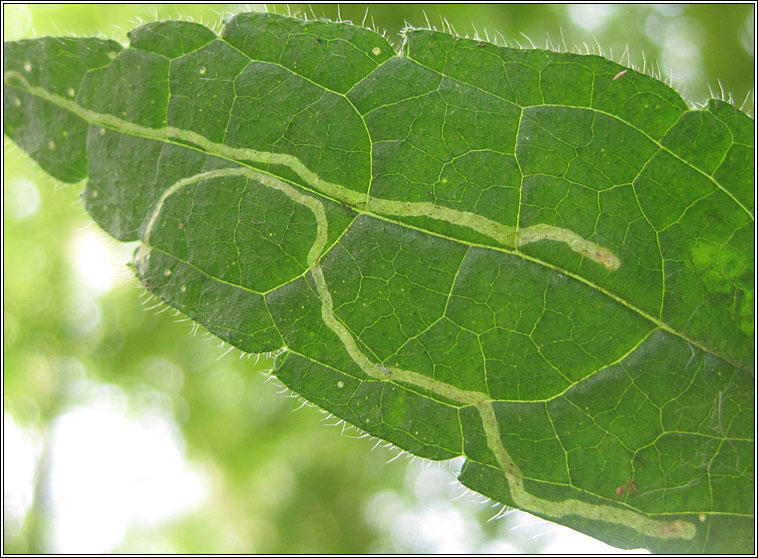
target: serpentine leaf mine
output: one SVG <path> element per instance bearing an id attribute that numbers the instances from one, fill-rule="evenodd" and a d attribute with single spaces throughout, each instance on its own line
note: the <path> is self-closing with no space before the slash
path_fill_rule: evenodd
<path id="1" fill-rule="evenodd" d="M 354 25 L 250 13 L 230 17 L 219 35 L 197 23 L 164 21 L 149 23 L 130 31 L 128 48 L 104 39 L 46 38 L 4 44 L 5 133 L 54 177 L 67 183 L 86 181 L 82 198 L 94 222 L 120 241 L 140 241 L 133 268 L 147 289 L 241 351 L 278 354 L 274 374 L 293 391 L 365 431 L 420 457 L 439 461 L 465 455 L 460 482 L 497 501 L 564 524 L 617 546 L 664 552 L 748 552 L 753 548 L 754 392 L 754 169 L 753 120 L 718 99 L 693 110 L 666 84 L 598 56 L 507 48 L 424 29 L 405 31 L 400 54 L 381 35 Z"/>

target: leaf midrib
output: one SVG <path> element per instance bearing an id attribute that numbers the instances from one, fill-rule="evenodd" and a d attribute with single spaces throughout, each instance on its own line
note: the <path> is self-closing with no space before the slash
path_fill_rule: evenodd
<path id="1" fill-rule="evenodd" d="M 283 179 L 272 172 L 210 150 L 203 149 L 188 142 L 179 141 L 168 136 L 168 127 L 153 129 L 126 121 L 110 114 L 100 114 L 85 108 L 73 101 L 66 99 L 37 86 L 31 86 L 19 72 L 6 72 L 4 77 L 5 85 L 29 93 L 71 112 L 89 124 L 106 128 L 121 134 L 167 143 L 194 150 L 206 155 L 218 157 L 279 179 Z M 369 211 L 365 208 L 354 206 L 353 210 L 362 214 L 407 228 L 469 246 L 495 250 L 520 257 L 583 283 L 631 310 L 660 328 L 748 373 L 753 373 L 748 365 L 720 353 L 695 340 L 691 339 L 687 335 L 586 278 L 524 253 L 516 249 L 512 250 L 500 245 L 482 244 L 452 237 Z M 297 186 L 317 196 L 339 203 L 344 201 L 298 182 Z M 9 81 L 9 77 L 15 77 L 24 87 L 19 87 Z M 215 143 L 203 137 L 206 143 L 211 144 Z M 205 274 L 214 279 L 219 279 L 207 273 Z"/>

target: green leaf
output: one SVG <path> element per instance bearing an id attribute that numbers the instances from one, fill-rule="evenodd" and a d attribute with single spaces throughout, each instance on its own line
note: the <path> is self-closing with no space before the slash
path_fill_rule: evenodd
<path id="1" fill-rule="evenodd" d="M 133 268 L 147 289 L 244 352 L 277 352 L 275 374 L 291 389 L 358 427 L 419 456 L 435 460 L 466 456 L 461 482 L 493 499 L 564 524 L 621 547 L 667 552 L 749 552 L 753 548 L 754 440 L 754 297 L 753 120 L 726 102 L 711 100 L 703 109 L 690 109 L 675 91 L 656 80 L 597 56 L 504 48 L 428 30 L 406 31 L 401 55 L 375 32 L 346 24 L 301 21 L 270 14 L 240 14 L 228 20 L 220 36 L 196 23 L 159 21 L 135 28 L 128 49 L 108 40 L 44 38 L 4 44 L 5 132 L 49 173 L 65 183 L 87 180 L 82 199 L 95 222 L 120 241 L 140 241 Z"/>

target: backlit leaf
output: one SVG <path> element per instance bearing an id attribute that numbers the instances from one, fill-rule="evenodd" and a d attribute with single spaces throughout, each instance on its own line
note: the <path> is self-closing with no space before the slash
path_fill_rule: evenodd
<path id="1" fill-rule="evenodd" d="M 244 352 L 278 352 L 275 373 L 292 390 L 369 433 L 429 460 L 466 456 L 461 482 L 498 501 L 566 525 L 618 546 L 666 552 L 748 552 L 753 548 L 754 394 L 754 171 L 753 120 L 718 99 L 695 111 L 666 84 L 597 56 L 504 48 L 428 30 L 407 31 L 401 54 L 375 32 L 347 24 L 302 21 L 269 14 L 240 14 L 230 19 L 219 36 L 195 22 L 154 22 L 132 30 L 128 49 L 109 40 L 44 38 L 4 44 L 5 133 L 52 175 L 63 182 L 87 181 L 82 197 L 90 215 L 104 230 L 122 241 L 141 241 L 132 267 L 147 289 Z"/>

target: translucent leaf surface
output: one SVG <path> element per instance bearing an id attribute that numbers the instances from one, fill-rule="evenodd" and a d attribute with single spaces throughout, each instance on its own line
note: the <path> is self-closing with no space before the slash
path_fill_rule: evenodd
<path id="1" fill-rule="evenodd" d="M 379 34 L 347 24 L 300 21 L 270 14 L 241 14 L 228 20 L 220 36 L 197 23 L 153 22 L 131 31 L 129 48 L 101 39 L 38 39 L 5 44 L 5 132 L 53 176 L 68 183 L 86 180 L 83 201 L 96 223 L 119 240 L 141 242 L 133 267 L 146 288 L 236 347 L 249 352 L 279 351 L 275 373 L 290 388 L 341 418 L 416 455 L 435 460 L 466 456 L 461 482 L 496 500 L 567 525 L 617 546 L 667 552 L 750 552 L 754 544 L 754 295 L 753 120 L 727 103 L 715 100 L 695 111 L 663 83 L 599 57 L 505 48 L 425 30 L 407 31 L 400 56 Z"/>

